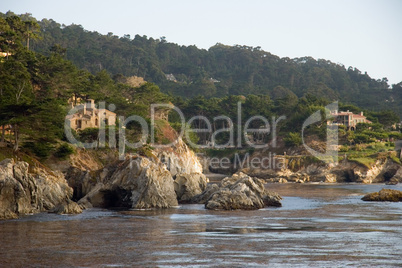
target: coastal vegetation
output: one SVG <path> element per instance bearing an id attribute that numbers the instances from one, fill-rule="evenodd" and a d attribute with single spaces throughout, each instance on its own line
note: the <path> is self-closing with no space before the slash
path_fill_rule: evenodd
<path id="1" fill-rule="evenodd" d="M 337 100 L 363 108 L 377 111 L 386 110 L 395 111 L 398 116 L 402 116 L 402 83 L 389 85 L 387 78 L 374 78 L 355 67 L 347 66 L 324 59 L 315 59 L 311 57 L 291 58 L 285 57 L 281 58 L 266 51 L 261 48 L 242 45 L 227 45 L 218 43 L 208 49 L 200 49 L 195 46 L 183 46 L 168 42 L 166 37 L 155 38 L 137 35 L 133 37 L 129 35 L 118 37 L 111 32 L 106 35 L 85 30 L 81 25 L 62 25 L 51 19 L 36 20 L 25 13 L 21 18 L 28 21 L 33 20 L 41 27 L 37 34 L 38 38 L 30 42 L 31 49 L 44 55 L 51 55 L 54 45 L 64 50 L 65 57 L 77 66 L 94 74 L 104 69 L 113 76 L 140 77 L 159 86 L 163 92 L 188 98 L 203 96 L 207 98 L 231 95 L 264 95 L 276 99 L 290 95 L 293 101 L 308 95 L 312 95 L 330 100 Z"/>
<path id="2" fill-rule="evenodd" d="M 183 127 L 191 138 L 191 143 L 209 148 L 204 152 L 212 154 L 232 155 L 240 148 L 213 149 L 214 145 L 227 144 L 229 139 L 240 140 L 245 153 L 249 151 L 243 132 L 234 131 L 232 136 L 228 128 L 237 129 L 253 116 L 258 115 L 269 120 L 272 129 L 265 135 L 249 138 L 260 143 L 272 143 L 276 134 L 282 152 L 287 148 L 300 146 L 302 142 L 301 131 L 303 122 L 318 109 L 324 113 L 326 106 L 336 99 L 340 100 L 339 109 L 358 113 L 362 111 L 372 124 L 360 123 L 354 132 L 339 125 L 340 154 L 365 164 L 370 164 L 378 153 L 394 150 L 394 141 L 402 138 L 398 124 L 400 120 L 400 84 L 389 86 L 386 79 L 376 80 L 354 68 L 349 68 L 323 60 L 308 58 L 288 59 L 275 56 L 258 48 L 217 44 L 208 50 L 199 49 L 194 46 L 187 47 L 167 42 L 165 38 L 155 39 L 137 36 L 133 40 L 128 36 L 120 38 L 112 34 L 105 35 L 87 31 L 78 25 L 64 26 L 52 20 L 39 21 L 27 14 L 18 16 L 10 12 L 0 15 L 0 49 L 3 53 L 0 62 L 0 109 L 1 141 L 14 149 L 45 159 L 52 156 L 63 159 L 74 152 L 74 148 L 68 145 L 64 132 L 64 117 L 68 110 L 68 101 L 71 96 L 114 104 L 115 113 L 126 118 L 132 115 L 143 117 L 150 126 L 150 105 L 156 103 L 173 103 L 183 114 L 186 119 L 204 117 L 211 121 L 211 132 L 195 132 L 191 130 L 206 128 L 205 120 L 195 120 L 181 127 L 181 119 L 175 110 L 169 111 L 169 128 L 164 121 L 156 120 L 155 135 L 157 142 L 167 144 L 174 140 L 174 130 L 179 132 Z M 312 140 L 323 142 L 326 138 L 326 119 L 320 121 L 308 127 L 304 134 Z M 126 133 L 131 141 L 138 141 L 141 132 L 136 121 L 127 125 Z M 75 134 L 78 140 L 85 141 L 97 140 L 97 129 L 88 129 Z M 267 124 L 261 120 L 252 120 L 248 128 L 259 129 Z M 232 120 L 216 119 L 220 115 Z M 394 154 L 393 158 L 397 163 L 398 155 Z M 215 144 L 210 143 L 213 135 Z"/>

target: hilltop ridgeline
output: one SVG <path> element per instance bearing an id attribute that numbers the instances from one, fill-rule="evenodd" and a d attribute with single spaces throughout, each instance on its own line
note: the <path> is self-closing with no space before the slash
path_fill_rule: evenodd
<path id="1" fill-rule="evenodd" d="M 194 46 L 181 46 L 177 44 L 167 42 L 165 36 L 158 39 L 137 35 L 133 38 L 129 35 L 120 38 L 112 33 L 106 35 L 85 30 L 81 25 L 62 25 L 52 20 L 44 19 L 39 22 L 41 38 L 31 41 L 31 47 L 34 51 L 50 55 L 50 49 L 56 45 L 63 49 L 66 58 L 79 67 L 94 73 L 105 70 L 119 78 L 119 74 L 127 77 L 134 76 L 141 77 L 150 82 L 156 83 L 165 92 L 189 98 L 200 95 L 207 97 L 220 97 L 228 95 L 244 95 L 253 94 L 274 95 L 274 87 L 281 86 L 299 97 L 310 95 L 331 100 L 338 100 L 374 110 L 391 109 L 401 116 L 402 112 L 401 83 L 389 86 L 387 78 L 375 79 L 353 67 L 349 67 L 323 59 L 315 59 L 311 57 L 304 57 L 291 59 L 287 57 L 280 58 L 258 47 L 239 45 L 230 46 L 218 43 L 207 50 L 198 48 Z"/>

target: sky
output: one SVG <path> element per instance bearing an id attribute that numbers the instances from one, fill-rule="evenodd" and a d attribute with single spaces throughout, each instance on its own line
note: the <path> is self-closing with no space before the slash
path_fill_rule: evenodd
<path id="1" fill-rule="evenodd" d="M 47 0 L 1 0 L 0 11 L 4 13 L 10 10 L 17 14 L 30 13 L 39 20 L 44 18 L 52 19 L 64 25 L 80 24 L 87 30 L 106 34 L 110 32 L 119 36 L 130 34 L 132 38 L 137 34 L 155 38 L 166 37 L 166 41 L 184 45 L 195 45 L 199 48 L 207 49 L 219 42 L 228 45 L 236 45 L 259 46 L 264 50 L 278 56 L 292 58 L 310 56 L 316 59 L 320 58 L 359 69 L 362 73 L 366 72 L 374 79 L 388 78 L 390 85 L 402 82 L 402 0 L 394 0 L 269 0 L 205 0 L 201 1 L 181 0 L 141 0 L 117 0 L 113 1 L 99 0 L 71 0 L 67 1 Z"/>

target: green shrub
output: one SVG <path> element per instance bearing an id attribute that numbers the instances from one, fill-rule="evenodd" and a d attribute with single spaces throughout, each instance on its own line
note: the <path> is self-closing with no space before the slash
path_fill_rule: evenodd
<path id="1" fill-rule="evenodd" d="M 81 142 L 85 142 L 89 143 L 92 142 L 97 141 L 99 132 L 99 129 L 97 128 L 87 128 L 83 130 L 78 132 L 79 136 Z"/>
<path id="2" fill-rule="evenodd" d="M 70 145 L 66 143 L 64 143 L 59 146 L 54 154 L 57 158 L 64 159 L 68 156 L 74 153 L 74 148 Z"/>
<path id="3" fill-rule="evenodd" d="M 300 133 L 294 132 L 289 132 L 284 139 L 285 145 L 289 147 L 300 146 L 302 143 L 302 139 Z"/>
<path id="4" fill-rule="evenodd" d="M 366 134 L 360 133 L 356 133 L 354 139 L 355 143 L 365 143 L 374 142 L 375 140 L 368 135 Z"/>
<path id="5" fill-rule="evenodd" d="M 45 141 L 38 141 L 36 142 L 25 142 L 23 146 L 26 150 L 27 149 L 36 155 L 37 157 L 42 158 L 47 158 L 53 148 L 53 146 L 49 143 Z"/>

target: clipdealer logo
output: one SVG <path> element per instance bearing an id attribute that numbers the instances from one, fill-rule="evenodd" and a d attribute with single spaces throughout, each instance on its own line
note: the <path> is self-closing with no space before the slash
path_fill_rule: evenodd
<path id="1" fill-rule="evenodd" d="M 126 148 L 137 149 L 148 143 L 152 148 L 164 148 L 173 146 L 180 140 L 185 140 L 191 147 L 203 149 L 207 148 L 218 149 L 242 149 L 249 148 L 266 150 L 277 147 L 277 134 L 281 121 L 285 120 L 286 116 L 273 117 L 269 120 L 263 116 L 257 115 L 251 117 L 242 124 L 242 102 L 237 102 L 237 117 L 235 121 L 238 127 L 234 128 L 233 119 L 225 115 L 215 116 L 212 121 L 204 116 L 198 115 L 190 118 L 187 122 L 183 113 L 180 109 L 172 104 L 163 103 L 151 105 L 150 120 L 150 127 L 144 118 L 137 115 L 133 115 L 128 117 L 118 116 L 118 125 L 106 128 L 105 120 L 100 119 L 100 125 L 97 140 L 90 142 L 80 142 L 73 134 L 70 118 L 74 115 L 82 113 L 89 107 L 85 104 L 74 107 L 67 114 L 65 121 L 65 134 L 69 142 L 81 148 L 118 148 L 121 160 L 125 158 Z M 338 129 L 336 124 L 327 123 L 326 128 L 326 149 L 325 153 L 314 150 L 306 144 L 304 134 L 307 127 L 318 122 L 331 122 L 331 111 L 338 110 L 338 101 L 325 106 L 325 114 L 323 118 L 320 109 L 307 118 L 303 124 L 301 131 L 302 143 L 306 150 L 312 155 L 328 164 L 336 164 L 338 160 Z M 177 139 L 167 144 L 160 144 L 155 141 L 155 115 L 157 109 L 167 109 L 175 112 L 179 115 L 181 128 Z M 209 160 L 222 167 L 232 164 L 240 167 L 259 166 L 263 168 L 283 168 L 284 164 L 275 153 L 269 152 L 266 157 L 253 158 L 247 153 L 242 156 L 235 152 L 233 159 L 223 157 L 219 159 L 213 158 Z M 134 122 L 141 128 L 141 135 L 137 142 L 130 142 L 126 134 L 127 125 Z M 196 144 L 190 138 L 190 132 L 197 133 L 203 133 L 209 135 L 210 139 L 206 144 Z M 224 144 L 218 144 L 218 135 L 222 133 L 226 133 L 227 139 Z M 199 121 L 203 122 L 204 128 L 187 128 L 185 127 Z M 265 142 L 256 142 L 252 136 L 265 136 Z M 218 122 L 222 122 L 222 128 L 213 130 L 212 125 Z M 106 106 L 105 102 L 99 102 L 98 108 L 104 110 Z M 260 128 L 252 128 L 252 122 L 259 121 Z M 110 104 L 108 108 L 114 111 L 116 105 Z M 266 138 L 270 136 L 270 141 Z"/>

